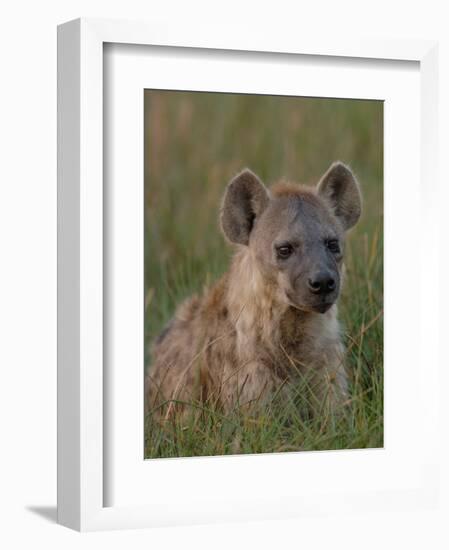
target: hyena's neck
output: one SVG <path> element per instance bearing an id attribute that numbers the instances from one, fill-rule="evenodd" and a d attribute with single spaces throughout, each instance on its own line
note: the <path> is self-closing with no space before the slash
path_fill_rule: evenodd
<path id="1" fill-rule="evenodd" d="M 256 354 L 265 350 L 277 355 L 294 347 L 302 347 L 307 355 L 312 351 L 311 347 L 320 346 L 320 339 L 317 335 L 329 336 L 329 331 L 338 333 L 337 311 L 335 306 L 325 314 L 318 314 L 303 312 L 289 306 L 278 297 L 276 286 L 268 282 L 261 273 L 250 249 L 245 248 L 238 251 L 234 257 L 228 275 L 226 298 L 226 303 L 230 317 L 235 326 L 237 337 L 237 352 L 242 359 L 250 360 Z"/>
<path id="2" fill-rule="evenodd" d="M 275 285 L 270 285 L 261 273 L 250 249 L 246 248 L 238 251 L 234 258 L 229 272 L 226 298 L 228 310 L 235 327 L 237 335 L 237 352 L 243 357 L 250 357 L 256 351 L 261 351 L 261 347 L 272 349 L 278 345 L 282 338 L 281 332 L 282 328 L 282 319 L 288 308 L 287 304 L 282 304 L 277 298 Z"/>

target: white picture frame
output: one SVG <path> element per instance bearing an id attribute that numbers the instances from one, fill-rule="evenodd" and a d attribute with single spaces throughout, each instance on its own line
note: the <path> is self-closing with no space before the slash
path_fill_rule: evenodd
<path id="1" fill-rule="evenodd" d="M 104 241 L 105 237 L 103 172 L 104 152 L 103 130 L 104 126 L 104 44 L 120 44 L 158 46 L 175 52 L 174 48 L 201 49 L 204 53 L 220 50 L 226 55 L 237 56 L 243 52 L 257 52 L 261 56 L 303 55 L 355 60 L 385 60 L 415 62 L 418 71 L 420 98 L 419 124 L 412 124 L 408 130 L 419 142 L 421 202 L 415 200 L 423 227 L 420 263 L 421 280 L 438 269 L 438 239 L 436 154 L 438 140 L 437 129 L 436 82 L 438 71 L 437 44 L 431 41 L 411 40 L 399 41 L 297 37 L 272 38 L 236 31 L 230 38 L 227 29 L 207 28 L 201 36 L 191 34 L 188 28 L 178 25 L 162 28 L 156 24 L 84 19 L 60 25 L 58 31 L 58 522 L 77 530 L 92 530 L 269 518 L 316 514 L 340 513 L 362 507 L 371 512 L 387 506 L 408 508 L 434 505 L 437 497 L 438 480 L 436 476 L 438 457 L 436 447 L 438 412 L 436 401 L 438 378 L 438 326 L 428 328 L 422 322 L 417 329 L 417 336 L 428 351 L 425 381 L 422 377 L 422 359 L 416 358 L 421 387 L 420 402 L 426 411 L 426 421 L 430 427 L 425 437 L 426 452 L 416 457 L 415 469 L 420 468 L 420 475 L 400 488 L 394 487 L 356 493 L 337 488 L 323 500 L 323 490 L 303 492 L 299 489 L 276 493 L 275 485 L 255 502 L 237 491 L 234 498 L 202 495 L 201 499 L 191 498 L 168 507 L 160 486 L 155 485 L 153 504 L 138 501 L 131 503 L 129 494 L 125 505 L 107 505 L 109 473 L 105 469 L 109 447 L 105 442 L 105 416 L 109 409 L 103 398 L 106 391 L 104 375 Z M 285 470 L 293 468 L 298 453 L 261 457 L 227 457 L 227 471 L 244 463 L 247 472 L 260 464 L 269 471 L 275 461 L 282 461 Z M 438 288 L 436 284 L 420 303 L 421 318 L 438 318 L 437 302 Z M 193 464 L 190 475 L 209 466 L 202 460 Z M 345 455 L 334 455 L 335 465 L 344 469 Z M 309 454 L 309 462 L 323 460 L 316 454 Z M 171 469 L 181 468 L 180 460 Z M 213 469 L 222 468 L 216 460 Z M 163 465 L 158 475 L 164 475 Z M 421 297 L 424 287 L 421 281 Z"/>

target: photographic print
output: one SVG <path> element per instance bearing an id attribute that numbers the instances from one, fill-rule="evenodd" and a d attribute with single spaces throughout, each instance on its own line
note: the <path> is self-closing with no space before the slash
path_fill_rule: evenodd
<path id="1" fill-rule="evenodd" d="M 161 458 L 370 448 L 383 447 L 383 101 L 179 91 L 144 90 L 144 196 L 145 458 Z"/>

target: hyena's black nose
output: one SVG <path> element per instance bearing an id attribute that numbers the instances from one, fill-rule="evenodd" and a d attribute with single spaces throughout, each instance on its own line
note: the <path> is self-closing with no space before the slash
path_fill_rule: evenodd
<path id="1" fill-rule="evenodd" d="M 308 279 L 308 283 L 309 289 L 312 293 L 317 294 L 326 294 L 331 292 L 335 290 L 336 286 L 335 280 L 329 273 L 325 272 L 319 272 L 313 277 Z"/>

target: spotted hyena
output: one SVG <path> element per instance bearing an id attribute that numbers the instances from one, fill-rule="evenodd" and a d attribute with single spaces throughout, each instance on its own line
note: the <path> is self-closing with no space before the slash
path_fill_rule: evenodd
<path id="1" fill-rule="evenodd" d="M 146 409 L 166 418 L 177 410 L 186 411 L 187 403 L 209 400 L 226 412 L 237 406 L 261 405 L 275 393 L 287 391 L 300 376 L 307 376 L 316 402 L 327 405 L 334 410 L 339 409 L 347 397 L 347 376 L 344 365 L 344 351 L 337 314 L 337 304 L 342 282 L 343 256 L 347 231 L 357 223 L 361 213 L 361 194 L 356 178 L 347 166 L 339 162 L 333 164 L 314 188 L 281 182 L 268 189 L 254 173 L 247 169 L 238 174 L 227 186 L 222 203 L 220 218 L 223 234 L 236 248 L 229 270 L 210 288 L 201 295 L 192 296 L 179 306 L 173 318 L 155 341 L 152 350 L 152 362 L 146 380 Z"/>

